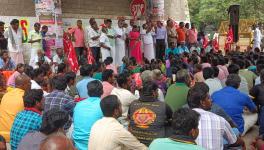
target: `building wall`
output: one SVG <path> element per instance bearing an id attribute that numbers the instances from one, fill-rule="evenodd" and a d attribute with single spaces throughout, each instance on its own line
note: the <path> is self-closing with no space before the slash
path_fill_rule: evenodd
<path id="1" fill-rule="evenodd" d="M 0 19 L 1 21 L 1 16 L 35 16 L 35 8 L 34 1 L 32 0 L 0 0 Z"/>

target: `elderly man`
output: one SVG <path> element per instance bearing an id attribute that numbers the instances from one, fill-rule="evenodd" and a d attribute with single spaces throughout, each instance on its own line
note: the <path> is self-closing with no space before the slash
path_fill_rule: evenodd
<path id="1" fill-rule="evenodd" d="M 0 135 L 3 135 L 7 142 L 9 142 L 10 138 L 10 131 L 16 115 L 21 111 L 24 109 L 24 104 L 23 99 L 24 93 L 25 91 L 30 89 L 31 85 L 30 79 L 28 76 L 24 75 L 19 75 L 15 80 L 15 82 L 16 88 L 6 93 L 3 97 L 1 101 L 0 110 Z"/>

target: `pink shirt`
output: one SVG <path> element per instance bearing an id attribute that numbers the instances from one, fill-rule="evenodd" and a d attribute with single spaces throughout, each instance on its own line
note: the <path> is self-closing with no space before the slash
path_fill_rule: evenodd
<path id="1" fill-rule="evenodd" d="M 229 74 L 227 67 L 223 65 L 224 66 L 221 65 L 216 66 L 218 67 L 220 71 L 220 68 L 223 72 L 226 79 Z"/>
<path id="2" fill-rule="evenodd" d="M 75 41 L 75 46 L 73 47 L 84 47 L 84 30 L 77 27 L 73 28 L 70 30 L 69 31 L 70 34 L 74 33 Z"/>
<path id="3" fill-rule="evenodd" d="M 107 64 L 106 69 L 110 69 L 113 70 L 114 74 L 115 75 L 119 74 L 117 72 L 117 68 L 112 64 L 109 65 L 108 66 Z"/>
<path id="4" fill-rule="evenodd" d="M 17 77 L 21 74 L 17 71 L 15 71 L 9 78 L 7 84 L 7 86 L 15 87 L 15 81 L 16 77 Z"/>
<path id="5" fill-rule="evenodd" d="M 197 36 L 198 34 L 195 28 L 194 30 L 192 29 L 191 29 L 187 31 L 188 38 L 188 42 L 192 44 L 195 43 L 197 43 Z"/>
<path id="6" fill-rule="evenodd" d="M 209 67 L 211 67 L 211 64 L 207 63 L 203 63 L 201 64 L 203 69 Z"/>
<path id="7" fill-rule="evenodd" d="M 103 91 L 104 91 L 103 95 L 101 96 L 101 100 L 102 99 L 107 96 L 109 96 L 114 88 L 114 86 L 109 83 L 105 81 L 102 82 L 103 87 Z"/>
<path id="8" fill-rule="evenodd" d="M 218 66 L 220 65 L 217 66 L 219 69 L 218 79 L 222 81 L 222 80 L 226 79 L 226 76 L 224 70 L 220 67 Z"/>

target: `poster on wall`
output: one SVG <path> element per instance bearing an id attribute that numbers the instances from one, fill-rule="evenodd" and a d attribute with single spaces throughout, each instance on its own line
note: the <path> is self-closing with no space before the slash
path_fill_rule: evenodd
<path id="1" fill-rule="evenodd" d="M 139 18 L 145 15 L 146 8 L 146 4 L 145 0 L 132 0 L 130 4 L 130 9 L 131 15 L 135 18 Z"/>
<path id="2" fill-rule="evenodd" d="M 164 5 L 164 0 L 147 0 L 147 17 L 150 19 L 156 21 L 165 19 L 164 18 L 164 12 L 165 14 Z"/>

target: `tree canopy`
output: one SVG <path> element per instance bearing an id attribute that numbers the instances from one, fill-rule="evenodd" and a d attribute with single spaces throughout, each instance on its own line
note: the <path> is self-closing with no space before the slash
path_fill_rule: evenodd
<path id="1" fill-rule="evenodd" d="M 227 11 L 230 5 L 235 4 L 239 4 L 240 6 L 240 18 L 243 19 L 254 19 L 258 21 L 264 21 L 264 0 L 188 0 L 189 8 L 190 12 L 191 22 L 194 22 L 200 26 L 200 27 L 204 25 L 213 25 L 217 28 L 221 21 L 228 20 L 228 16 Z"/>

